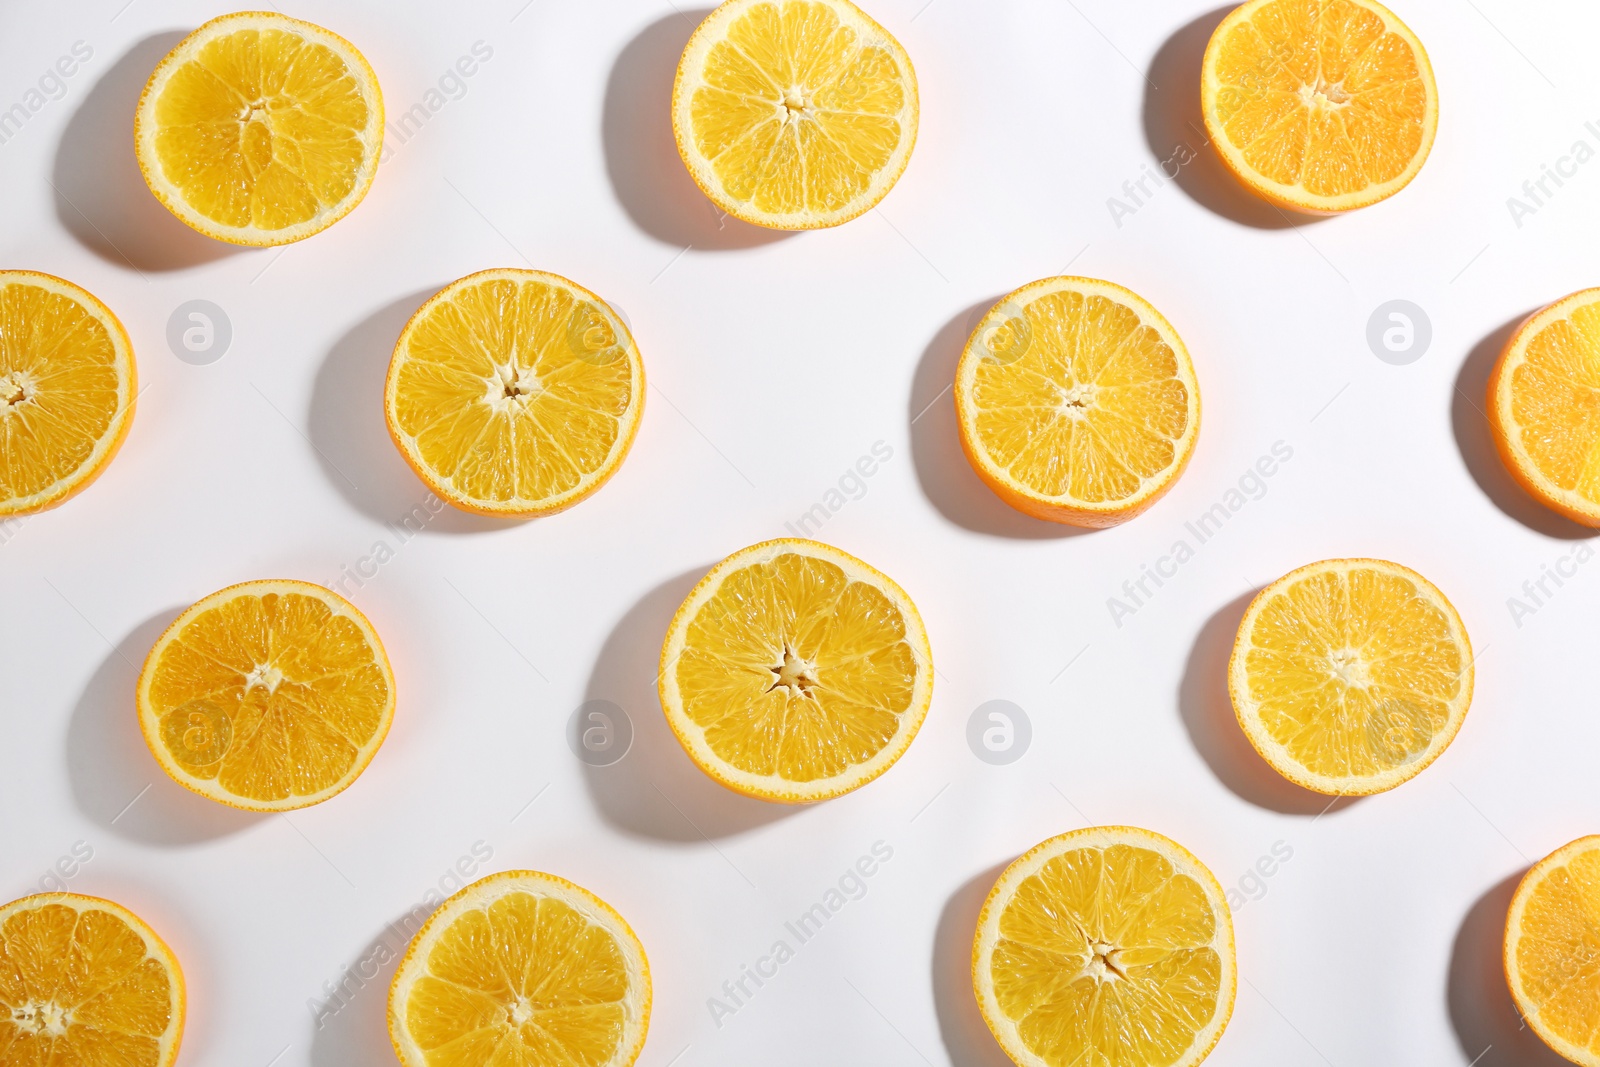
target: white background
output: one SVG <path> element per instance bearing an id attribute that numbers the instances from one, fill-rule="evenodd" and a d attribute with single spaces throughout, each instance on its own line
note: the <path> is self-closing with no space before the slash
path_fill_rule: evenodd
<path id="1" fill-rule="evenodd" d="M 1553 1058 L 1516 1022 L 1499 976 L 1498 940 L 1513 880 L 1533 859 L 1599 826 L 1593 633 L 1600 564 L 1588 564 L 1518 627 L 1506 600 L 1579 545 L 1580 531 L 1521 498 L 1494 459 L 1479 409 L 1485 376 L 1511 325 L 1537 306 L 1598 281 L 1592 253 L 1600 163 L 1589 164 L 1518 227 L 1505 201 L 1592 131 L 1598 10 L 1577 1 L 1405 0 L 1400 11 L 1431 51 L 1443 102 L 1439 138 L 1422 176 L 1393 200 L 1345 218 L 1289 226 L 1230 185 L 1195 132 L 1198 58 L 1221 12 L 1181 0 L 875 0 L 867 6 L 912 53 L 921 82 L 922 134 L 907 174 L 879 210 L 834 231 L 782 238 L 718 219 L 688 181 L 671 145 L 666 97 L 677 56 L 700 15 L 660 0 L 357 3 L 310 0 L 292 9 L 356 41 L 380 74 L 391 117 L 413 106 L 479 40 L 494 56 L 385 163 L 366 202 L 329 232 L 285 250 L 239 251 L 192 235 L 160 209 L 138 178 L 129 133 L 136 94 L 162 53 L 219 8 L 185 0 L 4 1 L 0 20 L 0 108 L 11 106 L 78 40 L 94 55 L 0 152 L 4 266 L 45 270 L 84 284 L 117 311 L 133 336 L 144 391 L 124 450 L 93 488 L 57 510 L 0 528 L 0 895 L 23 895 L 79 841 L 94 851 L 69 888 L 121 900 L 151 921 L 180 954 L 192 994 L 182 1062 L 233 1067 L 387 1065 L 386 966 L 319 1029 L 309 1008 L 479 841 L 494 851 L 483 871 L 527 866 L 568 876 L 613 902 L 644 939 L 657 985 L 645 1064 L 1003 1064 L 969 997 L 968 959 L 977 906 L 1001 866 L 1039 840 L 1088 823 L 1137 823 L 1183 841 L 1232 888 L 1279 842 L 1294 853 L 1237 913 L 1238 1007 L 1212 1062 L 1231 1065 L 1544 1064 Z M 652 382 L 642 432 L 617 478 L 573 512 L 517 526 L 445 512 L 352 595 L 384 636 L 401 688 L 393 733 L 360 782 L 330 803 L 284 817 L 237 814 L 186 793 L 163 777 L 138 737 L 133 706 L 134 668 L 179 609 L 228 583 L 278 575 L 331 583 L 425 495 L 382 429 L 380 382 L 400 326 L 427 294 L 479 268 L 531 265 L 570 276 L 615 302 L 632 321 Z M 918 742 L 889 774 L 853 795 L 801 811 L 748 802 L 703 779 L 669 737 L 650 683 L 670 612 L 711 563 L 784 530 L 880 440 L 894 455 L 819 536 L 889 571 L 922 607 L 940 674 Z M 1200 373 L 1206 414 L 1193 465 L 1167 498 L 1131 525 L 1085 536 L 1020 517 L 991 497 L 961 459 L 947 386 L 975 309 L 1069 264 L 1149 297 L 1185 336 Z M 1334 808 L 1285 784 L 1248 750 L 1231 718 L 1222 673 L 1237 621 L 1252 590 L 1300 564 L 1346 554 L 1387 557 L 1420 569 L 1455 601 L 1481 655 L 1475 704 L 1455 745 L 1426 773 L 1393 793 Z M 719 1029 L 706 1004 L 878 840 L 894 851 L 871 885 Z M 1294 456 L 1145 607 L 1116 627 L 1105 605 L 1280 440 Z M 585 769 L 563 741 L 567 716 L 589 698 L 613 699 L 632 715 L 638 740 L 616 767 Z M 1014 700 L 1032 717 L 1033 748 L 1009 768 L 981 764 L 965 742 L 967 717 L 989 699 Z M 189 299 L 214 300 L 232 319 L 232 349 L 209 367 L 180 363 L 165 342 L 168 315 Z M 1417 302 L 1433 321 L 1432 347 L 1409 367 L 1380 363 L 1364 340 L 1368 315 L 1396 297 Z M 1201 156 L 1117 226 L 1106 201 L 1182 141 Z"/>

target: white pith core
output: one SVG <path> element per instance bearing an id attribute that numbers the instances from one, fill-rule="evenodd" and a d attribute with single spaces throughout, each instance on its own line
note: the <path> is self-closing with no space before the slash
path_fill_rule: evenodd
<path id="1" fill-rule="evenodd" d="M 1333 651 L 1329 657 L 1329 669 L 1331 674 L 1345 685 L 1356 688 L 1368 688 L 1372 682 L 1366 662 L 1355 649 L 1347 648 Z"/>
<path id="2" fill-rule="evenodd" d="M 798 656 L 789 648 L 785 646 L 779 665 L 768 668 L 776 676 L 767 693 L 782 687 L 788 689 L 791 696 L 800 697 L 810 696 L 812 689 L 818 684 L 816 665 Z"/>
<path id="3" fill-rule="evenodd" d="M 34 397 L 35 384 L 32 378 L 19 370 L 0 377 L 0 414 L 6 414 Z"/>
<path id="4" fill-rule="evenodd" d="M 1107 942 L 1098 941 L 1089 943 L 1090 956 L 1083 973 L 1098 982 L 1108 983 L 1127 979 L 1127 975 L 1119 959 L 1120 948 Z"/>
<path id="5" fill-rule="evenodd" d="M 52 1002 L 31 1000 L 12 1009 L 11 1022 L 19 1029 L 28 1033 L 60 1036 L 67 1032 L 70 1022 L 69 1012 Z"/>
<path id="6" fill-rule="evenodd" d="M 785 123 L 796 122 L 811 117 L 812 103 L 810 92 L 802 86 L 795 85 L 785 91 L 779 103 L 782 111 L 781 118 Z"/>
<path id="7" fill-rule="evenodd" d="M 1059 407 L 1060 414 L 1067 418 L 1078 419 L 1085 418 L 1089 408 L 1093 405 L 1096 389 L 1092 383 L 1079 383 L 1060 390 L 1061 396 Z"/>
<path id="8" fill-rule="evenodd" d="M 493 376 L 486 381 L 486 399 L 491 408 L 498 412 L 515 405 L 523 405 L 543 391 L 544 386 L 531 369 L 519 368 L 510 363 L 497 366 Z"/>
<path id="9" fill-rule="evenodd" d="M 275 693 L 276 688 L 280 685 L 284 677 L 282 671 L 274 664 L 257 664 L 245 677 L 246 693 L 258 686 L 266 688 L 269 694 Z"/>
<path id="10" fill-rule="evenodd" d="M 1303 84 L 1299 91 L 1302 102 L 1306 107 L 1329 111 L 1346 107 L 1352 95 L 1343 88 L 1342 82 L 1328 82 L 1319 76 L 1315 84 Z"/>

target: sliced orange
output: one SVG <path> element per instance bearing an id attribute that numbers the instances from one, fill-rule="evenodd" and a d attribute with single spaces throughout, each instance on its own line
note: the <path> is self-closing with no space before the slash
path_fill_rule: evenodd
<path id="1" fill-rule="evenodd" d="M 689 595 L 672 620 L 662 651 L 658 689 L 668 722 L 692 760 L 709 776 L 733 790 L 769 801 L 797 803 L 827 799 L 858 788 L 886 771 L 908 748 L 929 709 L 933 681 L 931 655 L 921 617 L 908 595 L 884 574 L 837 548 L 802 539 L 779 539 L 745 548 L 716 565 Z"/>
<path id="2" fill-rule="evenodd" d="M 376 174 L 382 146 L 384 115 L 380 87 L 371 66 L 352 44 L 324 28 L 273 12 L 247 11 L 213 18 L 181 41 L 153 71 L 137 107 L 134 135 L 139 166 L 153 194 L 183 222 L 207 236 L 234 244 L 260 246 L 287 244 L 317 234 L 348 214 L 365 196 Z"/>
<path id="3" fill-rule="evenodd" d="M 836 226 L 878 205 L 905 171 L 917 136 L 918 88 L 910 59 L 892 35 L 849 0 L 728 0 L 707 17 L 687 44 L 678 68 L 671 107 L 678 150 L 696 183 L 724 212 L 759 226 L 795 230 Z"/>
<path id="4" fill-rule="evenodd" d="M 37 512 L 63 502 L 97 478 L 117 452 L 131 423 L 136 397 L 136 370 L 131 343 L 121 323 L 101 301 L 73 283 L 33 271 L 0 271 L 0 517 Z"/>
<path id="5" fill-rule="evenodd" d="M 169 1067 L 176 1060 L 183 1030 L 186 1004 L 184 979 L 177 957 L 145 922 L 118 903 L 77 894 L 50 893 L 25 897 L 0 907 L 0 1064 L 12 1067 L 83 1065 L 93 1067 Z"/>
<path id="6" fill-rule="evenodd" d="M 410 1067 L 626 1067 L 637 1060 L 646 1038 L 652 1001 L 651 975 L 643 947 L 622 916 L 598 897 L 559 877 L 531 871 L 508 871 L 480 879 L 446 900 L 415 935 L 393 978 L 388 1003 L 389 1034 L 401 1064 Z"/>
<path id="7" fill-rule="evenodd" d="M 645 383 L 643 363 L 627 325 L 599 296 L 558 275 L 515 268 L 483 271 L 450 284 L 421 307 L 406 325 L 396 346 L 386 381 L 385 408 L 390 435 L 411 467 L 442 499 L 471 512 L 503 516 L 540 516 L 563 510 L 593 494 L 619 469 L 635 437 L 643 411 Z"/>
<path id="8" fill-rule="evenodd" d="M 973 983 L 980 1011 L 1001 1047 L 1015 1063 L 1029 1067 L 1194 1067 L 1210 1054 L 1230 1019 L 1236 993 L 1235 949 L 1231 917 L 1222 889 L 1210 871 L 1181 845 L 1148 830 L 1117 826 L 1082 829 L 1046 840 L 1008 866 L 985 901 L 974 940 Z"/>
<path id="9" fill-rule="evenodd" d="M 963 449 L 978 476 L 1010 506 L 1040 519 L 1082 527 L 1108 527 L 1145 511 L 1175 483 L 1192 455 L 1200 424 L 1200 391 L 1187 350 L 1171 324 L 1143 298 L 1112 282 L 1061 276 L 1034 282 L 1008 295 L 988 313 L 973 332 L 956 370 L 955 399 Z"/>
<path id="10" fill-rule="evenodd" d="M 1252 746 L 1283 776 L 1305 788 L 1331 795 L 1366 795 L 1391 789 L 1417 775 L 1440 755 L 1458 733 L 1471 701 L 1474 678 L 1471 644 L 1459 615 L 1444 594 L 1420 574 L 1398 564 L 1372 559 L 1335 559 L 1303 566 L 1271 584 L 1255 597 L 1240 624 L 1229 668 L 1230 690 L 1237 717 Z"/>
<path id="11" fill-rule="evenodd" d="M 1438 122 L 1438 91 L 1424 46 L 1397 16 L 1374 0 L 1251 0 L 1231 12 L 1216 29 L 1203 60 L 1201 99 L 1207 133 L 1228 169 L 1254 193 L 1282 207 L 1312 214 L 1332 214 L 1371 205 L 1398 192 L 1419 173 L 1433 144 Z"/>
<path id="12" fill-rule="evenodd" d="M 1543 504 L 1581 524 L 1600 527 L 1600 289 L 1590 289 L 1570 295 L 1531 316 L 1512 336 L 1497 364 L 1488 385 L 1488 418 L 1501 458 L 1517 482 Z"/>
<path id="13" fill-rule="evenodd" d="M 218 802 L 254 811 L 286 811 L 322 802 L 348 787 L 366 769 L 389 730 L 395 705 L 395 681 L 376 630 L 354 606 L 330 590 L 298 580 L 266 580 L 235 585 L 208 596 L 182 613 L 158 640 L 145 660 L 137 685 L 138 714 L 145 741 L 165 772 L 182 786 Z"/>
<path id="14" fill-rule="evenodd" d="M 1564 1058 L 1586 1067 L 1600 1067 L 1600 912 L 1600 836 L 1589 836 L 1568 844 L 1534 865 L 1520 882 L 1508 911 L 1503 960 L 1507 982 L 1519 1014 L 1541 1039 Z"/>

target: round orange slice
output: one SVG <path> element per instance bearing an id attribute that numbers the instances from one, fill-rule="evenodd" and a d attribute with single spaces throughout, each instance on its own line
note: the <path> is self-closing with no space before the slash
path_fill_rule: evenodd
<path id="1" fill-rule="evenodd" d="M 910 59 L 892 35 L 849 0 L 727 0 L 705 19 L 688 43 L 679 65 L 671 105 L 678 150 L 696 183 L 722 210 L 744 221 L 771 228 L 795 230 L 837 226 L 878 205 L 905 171 L 916 139 L 918 122 L 917 82 Z"/>
<path id="2" fill-rule="evenodd" d="M 403 1067 L 462 1067 L 480 1064 L 513 1067 L 628 1067 L 637 1060 L 645 1040 L 651 1009 L 651 975 L 643 947 L 625 920 L 599 897 L 559 877 L 531 871 L 508 871 L 476 881 L 445 901 L 417 933 L 397 969 L 389 994 L 388 1019 L 392 1043 Z"/>
<path id="3" fill-rule="evenodd" d="M 55 506 L 85 488 L 107 468 L 130 427 L 136 399 L 136 370 L 131 343 L 121 323 L 103 303 L 82 288 L 59 278 L 30 271 L 0 271 L 0 517 L 32 513 Z"/>
<path id="4" fill-rule="evenodd" d="M 505 517 L 535 517 L 565 510 L 596 492 L 621 466 L 637 433 L 644 405 L 644 366 L 627 325 L 599 296 L 556 274 L 497 268 L 456 280 L 424 304 L 406 325 L 395 348 L 386 383 L 385 410 L 391 437 L 414 472 L 442 498 L 462 510 Z"/>
<path id="5" fill-rule="evenodd" d="M 1142 513 L 1171 488 L 1189 462 L 1200 428 L 1200 394 L 1187 349 L 1170 323 L 1142 297 L 1114 283 L 1073 276 L 1036 281 L 1004 297 L 977 325 L 958 364 L 954 392 L 962 446 L 977 475 L 1007 504 L 1036 518 L 1083 527 L 1108 527 Z"/>
<path id="6" fill-rule="evenodd" d="M 1421 772 L 1443 752 L 1459 731 L 1471 701 L 1474 679 L 1473 657 L 1467 632 L 1454 607 L 1439 589 L 1415 571 L 1383 560 L 1337 559 L 1306 565 L 1271 584 L 1254 598 L 1240 625 L 1229 667 L 1230 690 L 1237 717 L 1251 744 L 1280 774 L 1304 788 L 1330 795 L 1367 795 L 1394 788 Z"/>
<path id="7" fill-rule="evenodd" d="M 153 930 L 131 911 L 111 901 L 69 893 L 49 893 L 22 898 L 0 907 L 0 1063 L 10 1067 L 68 1064 L 102 1067 L 171 1067 L 177 1057 L 184 1025 L 186 1002 L 184 978 L 177 958 Z"/>
<path id="8" fill-rule="evenodd" d="M 159 638 L 146 659 L 137 684 L 138 719 L 147 744 L 164 771 L 180 785 L 219 803 L 255 811 L 286 811 L 320 803 L 348 787 L 370 763 L 389 730 L 395 705 L 395 680 L 375 629 L 353 605 L 328 589 L 298 580 L 265 580 L 232 586 L 206 597 L 182 613 Z"/>
<path id="9" fill-rule="evenodd" d="M 663 646 L 659 679 L 660 698 L 669 724 L 692 760 L 709 776 L 732 790 L 765 800 L 792 803 L 824 800 L 856 789 L 885 772 L 906 751 L 927 714 L 933 686 L 931 654 L 921 618 L 908 595 L 884 574 L 837 548 L 802 539 L 781 539 L 751 546 L 721 561 L 694 589 L 674 616 Z"/>
<path id="10" fill-rule="evenodd" d="M 1534 865 L 1521 880 L 1508 910 L 1503 959 L 1506 979 L 1519 1014 L 1541 1039 L 1564 1058 L 1585 1067 L 1600 1067 L 1600 975 L 1594 963 L 1600 956 L 1600 836 L 1589 836 L 1568 844 Z"/>
<path id="11" fill-rule="evenodd" d="M 1397 16 L 1374 0 L 1249 0 L 1229 14 L 1215 30 L 1203 60 L 1201 101 L 1208 137 L 1229 170 L 1251 191 L 1280 207 L 1324 216 L 1367 206 L 1396 194 L 1419 173 L 1433 144 L 1438 122 L 1438 91 L 1424 46 Z"/>
<path id="12" fill-rule="evenodd" d="M 1531 316 L 1511 337 L 1490 378 L 1487 397 L 1490 426 L 1501 458 L 1516 481 L 1537 500 L 1574 521 L 1589 526 L 1600 526 L 1600 289 L 1590 289 L 1570 295 Z"/>
<path id="13" fill-rule="evenodd" d="M 1210 1054 L 1230 1019 L 1236 995 L 1235 947 L 1231 917 L 1222 888 L 1208 869 L 1182 846 L 1160 835 L 1132 827 L 1096 827 L 1063 834 L 1036 846 L 1005 869 L 984 904 L 974 941 L 972 980 L 981 1014 L 1003 1050 L 1022 1067 L 1082 1067 L 1086 1065 L 1151 1065 L 1194 1067 Z"/>
<path id="14" fill-rule="evenodd" d="M 266 246 L 291 243 L 319 233 L 349 213 L 367 193 L 376 174 L 381 153 L 384 119 L 381 91 L 372 67 L 352 44 L 324 28 L 273 12 L 245 11 L 214 18 L 183 39 L 155 68 L 138 103 L 134 134 L 138 163 L 151 192 L 181 221 L 209 237 L 239 245 Z"/>

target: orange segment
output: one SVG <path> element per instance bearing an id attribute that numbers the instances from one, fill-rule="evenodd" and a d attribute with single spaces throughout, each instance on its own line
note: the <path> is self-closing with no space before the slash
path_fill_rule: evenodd
<path id="1" fill-rule="evenodd" d="M 1122 522 L 1144 511 L 1172 486 L 1186 465 L 1198 434 L 1200 414 L 1199 388 L 1186 348 L 1171 325 L 1146 301 L 1118 285 L 1092 279 L 1065 277 L 1041 280 L 1009 294 L 978 324 L 958 365 L 954 394 L 963 447 L 976 472 L 1007 504 L 1035 517 L 1071 525 L 1102 527 Z"/>
<path id="2" fill-rule="evenodd" d="M 1202 63 L 1202 107 L 1209 137 L 1227 166 L 1251 190 L 1282 207 L 1325 215 L 1366 206 L 1399 192 L 1422 168 L 1438 126 L 1437 88 L 1425 50 L 1409 29 L 1391 12 L 1372 0 L 1251 0 L 1233 11 L 1216 29 Z"/>
<path id="3" fill-rule="evenodd" d="M 1044 842 L 1011 864 L 997 881 L 982 910 L 974 940 L 973 983 L 980 1011 L 1000 1045 L 1016 1063 L 1040 1067 L 1079 1067 L 1086 1064 L 1191 1067 L 1208 1057 L 1231 1016 L 1236 987 L 1233 930 L 1223 892 L 1209 870 L 1182 847 L 1160 835 L 1130 827 L 1099 827 L 1065 834 Z"/>
<path id="4" fill-rule="evenodd" d="M 1229 668 L 1231 694 L 1238 719 L 1253 746 L 1281 774 L 1305 788 L 1332 795 L 1364 795 L 1390 789 L 1417 775 L 1442 753 L 1458 732 L 1470 703 L 1474 678 L 1471 646 L 1462 621 L 1444 594 L 1416 572 L 1384 560 L 1328 560 L 1298 569 L 1264 589 L 1251 604 L 1240 626 Z"/>
<path id="5" fill-rule="evenodd" d="M 710 14 L 688 43 L 679 66 L 673 97 L 674 128 L 680 153 L 696 182 L 716 204 L 739 219 L 773 228 L 806 229 L 838 225 L 877 205 L 903 173 L 916 138 L 918 115 L 916 79 L 908 55 L 887 31 L 847 0 L 730 0 Z"/>
<path id="6" fill-rule="evenodd" d="M 1570 843 L 1536 864 L 1522 879 L 1508 911 L 1503 960 L 1508 984 L 1521 1017 L 1550 1047 L 1570 1061 L 1589 1067 L 1600 1067 L 1600 943 L 1600 836 L 1589 836 Z"/>
<path id="7" fill-rule="evenodd" d="M 131 344 L 121 324 L 106 306 L 82 288 L 53 276 L 27 271 L 0 271 L 0 517 L 37 512 L 63 502 L 97 478 L 115 455 L 131 423 L 136 393 L 136 372 Z"/>
<path id="8" fill-rule="evenodd" d="M 597 491 L 621 467 L 638 429 L 644 398 L 644 368 L 629 329 L 601 298 L 564 278 L 541 272 L 506 269 L 480 272 L 452 283 L 422 306 L 408 323 L 397 344 L 386 382 L 386 416 L 392 438 L 412 468 L 440 497 L 465 510 L 494 515 L 537 516 L 564 510 Z"/>
<path id="9" fill-rule="evenodd" d="M 1503 461 L 1522 487 L 1545 505 L 1582 524 L 1600 527 L 1600 289 L 1590 289 L 1570 295 L 1535 314 L 1510 339 L 1489 382 L 1488 397 L 1490 425 Z"/>
<path id="10" fill-rule="evenodd" d="M 74 894 L 56 893 L 26 897 L 0 907 L 0 1064 L 19 1067 L 50 1064 L 131 1067 L 170 1067 L 177 1057 L 185 1016 L 185 987 L 178 960 L 149 926 L 117 903 Z"/>
<path id="11" fill-rule="evenodd" d="M 343 598 L 319 586 L 297 581 L 258 581 L 226 588 L 189 607 L 163 634 L 146 659 L 138 684 L 138 711 L 145 740 L 165 772 L 184 787 L 223 804 L 259 811 L 291 810 L 324 801 L 350 785 L 369 764 L 390 728 L 395 702 L 394 679 L 378 636 L 364 616 Z"/>
<path id="12" fill-rule="evenodd" d="M 239 12 L 210 21 L 185 38 L 156 67 L 141 97 L 135 120 L 135 140 L 141 170 L 154 195 L 187 225 L 214 238 L 242 245 L 279 245 L 309 237 L 338 221 L 364 197 L 376 173 L 382 144 L 383 106 L 376 75 L 354 46 L 326 29 L 272 12 Z"/>
<path id="13" fill-rule="evenodd" d="M 415 936 L 392 981 L 388 1010 L 391 1039 L 403 1067 L 627 1067 L 637 1059 L 646 1036 L 651 1006 L 651 979 L 643 947 L 621 916 L 600 899 L 564 879 L 531 871 L 509 871 L 477 881 L 446 901 Z"/>
<path id="14" fill-rule="evenodd" d="M 663 645 L 659 689 L 667 720 L 692 759 L 712 778 L 744 794 L 786 803 L 822 800 L 855 789 L 887 770 L 909 746 L 928 710 L 932 686 L 931 659 L 921 619 L 908 596 L 887 577 L 837 548 L 799 539 L 782 539 L 746 548 L 714 567 L 679 608 Z"/>

